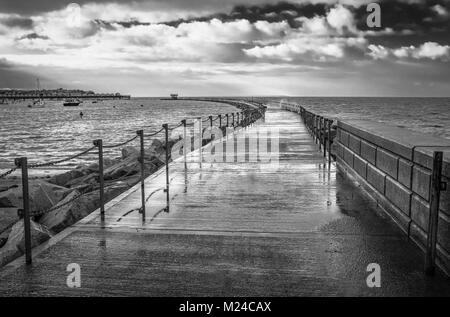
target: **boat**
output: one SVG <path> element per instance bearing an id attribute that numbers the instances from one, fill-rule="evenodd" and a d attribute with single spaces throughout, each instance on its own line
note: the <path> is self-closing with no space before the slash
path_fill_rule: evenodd
<path id="1" fill-rule="evenodd" d="M 63 106 L 68 107 L 69 107 L 80 106 L 78 105 L 82 102 L 81 101 L 73 99 L 66 99 L 63 104 Z"/>
<path id="2" fill-rule="evenodd" d="M 32 105 L 30 105 L 30 108 L 44 108 L 45 106 L 45 104 L 43 100 L 41 99 L 37 99 L 39 100 L 34 100 Z"/>

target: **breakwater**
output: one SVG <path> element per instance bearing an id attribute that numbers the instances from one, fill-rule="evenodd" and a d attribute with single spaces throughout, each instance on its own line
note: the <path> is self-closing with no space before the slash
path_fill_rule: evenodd
<path id="1" fill-rule="evenodd" d="M 425 270 L 434 271 L 434 264 L 438 265 L 449 275 L 450 269 L 450 193 L 447 185 L 450 178 L 450 140 L 432 136 L 380 123 L 364 120 L 337 120 L 335 137 L 333 141 L 337 165 L 341 172 L 361 185 L 366 192 L 386 213 L 409 238 L 425 252 Z M 306 120 L 311 120 L 312 130 L 318 130 L 317 135 L 326 135 L 320 123 L 323 117 L 315 114 L 298 105 L 287 104 L 283 106 L 286 110 L 297 112 Z"/>
<path id="2" fill-rule="evenodd" d="M 5 102 L 12 100 L 19 100 L 42 99 L 53 100 L 76 99 L 82 99 L 105 100 L 131 100 L 131 95 L 113 94 L 75 94 L 65 93 L 57 94 L 35 93 L 26 94 L 24 93 L 0 93 L 0 100 L 3 100 Z"/>
<path id="3" fill-rule="evenodd" d="M 157 131 L 138 130 L 135 135 L 123 142 L 116 144 L 104 144 L 101 139 L 94 141 L 92 146 L 63 159 L 29 164 L 26 157 L 17 158 L 15 162 L 16 166 L 0 175 L 0 180 L 17 171 L 21 171 L 21 186 L 16 185 L 2 189 L 0 200 L 0 207 L 7 207 L 9 213 L 16 212 L 24 221 L 12 218 L 9 224 L 4 225 L 1 233 L 0 266 L 25 253 L 27 262 L 31 264 L 31 248 L 45 241 L 53 234 L 59 232 L 99 207 L 103 218 L 105 213 L 104 204 L 141 181 L 142 204 L 139 211 L 145 221 L 145 205 L 149 197 L 145 192 L 144 178 L 165 167 L 167 204 L 165 211 L 169 211 L 169 163 L 171 159 L 172 147 L 183 138 L 183 133 L 175 137 L 168 134 L 181 127 L 186 137 L 186 130 L 195 124 L 192 119 L 185 119 L 177 124 L 165 124 Z M 196 119 L 200 124 L 202 136 L 206 129 L 216 127 L 225 132 L 249 125 L 263 116 L 265 108 L 262 104 L 220 100 L 234 106 L 241 111 Z M 28 170 L 58 165 L 85 155 L 93 154 L 97 156 L 99 162 L 86 166 L 81 166 L 68 172 L 54 176 L 49 179 L 28 180 Z M 122 157 L 117 159 L 104 158 L 104 149 L 122 149 Z M 201 140 L 197 147 L 210 143 L 211 139 L 196 138 Z M 191 149 L 182 148 L 184 153 Z"/>

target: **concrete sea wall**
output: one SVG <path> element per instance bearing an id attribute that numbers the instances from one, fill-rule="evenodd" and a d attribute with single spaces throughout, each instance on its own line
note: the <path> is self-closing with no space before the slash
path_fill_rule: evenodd
<path id="1" fill-rule="evenodd" d="M 333 142 L 332 150 L 339 170 L 360 184 L 365 191 L 392 219 L 404 233 L 424 251 L 426 250 L 430 212 L 431 184 L 434 151 L 443 151 L 442 177 L 440 181 L 448 185 L 445 189 L 441 189 L 438 218 L 436 262 L 450 277 L 450 140 L 416 132 L 406 129 L 366 120 L 338 120 L 336 126 L 336 137 L 332 136 Z M 320 135 L 325 135 L 322 126 L 317 119 L 322 117 L 298 105 L 290 104 L 283 104 L 282 108 L 296 113 L 304 117 L 305 123 L 310 125 L 310 129 Z"/>
<path id="2" fill-rule="evenodd" d="M 410 131 L 405 129 L 374 122 L 361 120 L 344 120 L 337 123 L 336 157 L 338 166 L 341 170 L 355 178 L 364 188 L 392 218 L 405 234 L 424 251 L 426 246 L 430 208 L 430 186 L 434 151 L 440 151 L 444 153 L 442 176 L 442 181 L 449 184 L 450 174 L 450 140 Z M 449 274 L 450 270 L 450 189 L 441 191 L 438 226 L 437 253 L 437 264 Z"/>

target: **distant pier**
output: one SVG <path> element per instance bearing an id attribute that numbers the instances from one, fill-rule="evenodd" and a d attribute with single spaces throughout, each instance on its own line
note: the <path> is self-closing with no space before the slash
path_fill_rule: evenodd
<path id="1" fill-rule="evenodd" d="M 43 93 L 41 94 L 0 94 L 0 100 L 18 100 L 41 99 L 69 99 L 67 98 L 75 99 L 79 99 L 114 100 L 120 99 L 127 100 L 131 99 L 131 95 L 113 94 L 56 94 L 58 95 L 52 94 L 47 94 Z"/>

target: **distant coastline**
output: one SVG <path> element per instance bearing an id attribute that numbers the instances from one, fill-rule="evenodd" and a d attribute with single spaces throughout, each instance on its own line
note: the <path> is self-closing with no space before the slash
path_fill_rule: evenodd
<path id="1" fill-rule="evenodd" d="M 15 100 L 38 99 L 62 99 L 66 98 L 89 99 L 129 99 L 132 97 L 129 95 L 124 95 L 118 92 L 112 93 L 97 93 L 93 91 L 88 91 L 77 89 L 67 89 L 60 88 L 56 89 L 43 89 L 39 90 L 33 89 L 0 89 L 0 100 Z"/>

